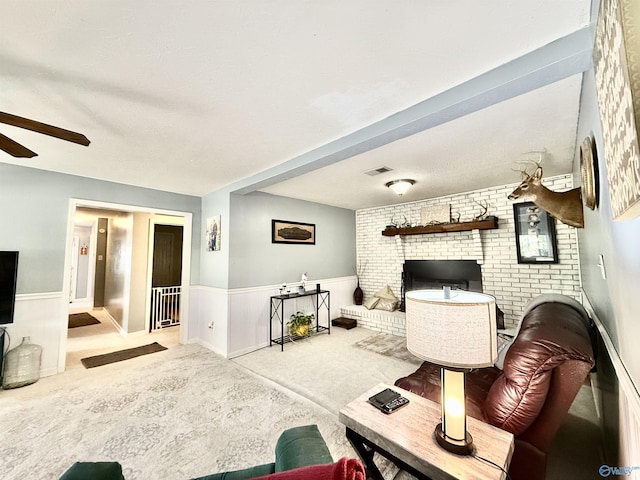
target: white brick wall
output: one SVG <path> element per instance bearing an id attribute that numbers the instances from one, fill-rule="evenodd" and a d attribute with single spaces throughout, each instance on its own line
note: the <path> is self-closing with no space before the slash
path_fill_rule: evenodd
<path id="1" fill-rule="evenodd" d="M 457 259 L 470 259 L 478 261 L 482 266 L 484 292 L 496 297 L 498 305 L 505 312 L 505 323 L 508 328 L 516 324 L 526 303 L 532 298 L 542 293 L 561 293 L 580 300 L 580 277 L 576 229 L 556 221 L 559 263 L 534 265 L 517 263 L 515 232 L 512 201 L 506 198 L 518 184 L 511 184 L 481 190 L 410 203 L 358 210 L 356 214 L 356 240 L 358 263 L 363 272 L 360 277 L 360 284 L 366 299 L 388 283 L 399 297 L 402 268 L 405 259 L 427 259 L 434 260 Z M 421 207 L 450 203 L 453 218 L 460 212 L 460 221 L 468 221 L 482 212 L 478 202 L 488 202 L 488 215 L 498 216 L 498 229 L 490 230 L 419 235 L 400 237 L 384 237 L 381 233 L 392 218 L 398 220 L 405 216 L 410 223 L 420 223 Z M 544 179 L 545 186 L 555 191 L 564 191 L 572 188 L 571 174 Z"/>

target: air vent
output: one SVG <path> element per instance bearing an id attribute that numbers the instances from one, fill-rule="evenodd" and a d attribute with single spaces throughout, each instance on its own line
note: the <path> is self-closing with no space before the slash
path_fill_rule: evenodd
<path id="1" fill-rule="evenodd" d="M 393 170 L 391 168 L 384 166 L 368 171 L 364 172 L 365 174 L 370 176 L 374 176 L 388 172 Z"/>

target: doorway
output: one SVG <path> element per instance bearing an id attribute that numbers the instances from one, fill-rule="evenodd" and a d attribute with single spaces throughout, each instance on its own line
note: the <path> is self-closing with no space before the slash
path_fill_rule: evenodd
<path id="1" fill-rule="evenodd" d="M 90 307 L 92 304 L 94 290 L 95 268 L 95 222 L 76 217 L 74 224 L 74 232 L 72 252 L 72 264 L 70 280 L 70 290 L 69 301 L 72 306 L 77 308 Z"/>
<path id="2" fill-rule="evenodd" d="M 87 305 L 69 303 L 69 313 L 77 313 L 84 310 L 98 318 L 99 324 L 69 329 L 65 323 L 61 339 L 59 371 L 78 367 L 80 358 L 157 341 L 167 347 L 186 342 L 188 326 L 188 296 L 190 249 L 182 246 L 191 244 L 191 227 L 192 215 L 187 212 L 163 211 L 123 205 L 72 199 L 70 203 L 68 238 L 65 272 L 67 293 L 70 300 L 73 291 L 85 291 L 82 287 L 78 288 L 77 253 L 82 246 L 74 226 L 77 211 L 90 211 L 97 218 L 107 219 L 108 229 L 97 228 L 99 232 L 106 231 L 103 236 L 113 236 L 115 246 L 107 247 L 103 255 L 96 255 L 97 248 L 94 239 L 88 244 L 89 257 L 94 259 L 93 273 L 105 272 L 104 284 L 106 289 L 105 303 L 100 303 L 100 295 L 104 294 L 97 279 L 92 276 L 92 286 L 93 293 Z M 150 327 L 150 313 L 152 301 L 152 287 L 154 282 L 158 285 L 170 284 L 180 290 L 180 295 L 176 302 L 170 302 L 174 309 L 172 317 L 176 322 L 173 328 L 153 331 Z M 124 295 L 110 295 L 109 288 L 121 288 Z M 123 259 L 125 251 L 130 251 L 130 265 Z M 111 271 L 121 275 L 114 280 L 109 278 Z M 161 253 L 154 255 L 154 242 Z M 120 251 L 112 250 L 126 244 Z"/>
<path id="3" fill-rule="evenodd" d="M 148 331 L 152 332 L 180 325 L 180 312 L 182 300 L 182 287 L 181 283 L 182 269 L 183 229 L 182 225 L 155 223 L 161 220 L 151 220 L 150 227 L 151 244 L 150 255 L 151 275 L 151 293 L 150 316 Z"/>

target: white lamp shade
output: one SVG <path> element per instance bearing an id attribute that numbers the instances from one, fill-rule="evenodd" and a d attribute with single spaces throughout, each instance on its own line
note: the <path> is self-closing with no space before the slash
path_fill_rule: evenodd
<path id="1" fill-rule="evenodd" d="M 419 290 L 406 293 L 406 316 L 407 348 L 414 355 L 424 360 L 447 367 L 458 368 L 479 368 L 493 365 L 497 358 L 497 332 L 495 298 L 489 295 L 456 290 L 452 291 L 450 299 L 445 299 L 443 290 Z"/>

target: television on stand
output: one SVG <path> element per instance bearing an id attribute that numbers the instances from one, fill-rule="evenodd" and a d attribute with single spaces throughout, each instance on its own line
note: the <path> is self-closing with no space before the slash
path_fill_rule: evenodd
<path id="1" fill-rule="evenodd" d="M 0 325 L 13 323 L 15 306 L 18 260 L 18 251 L 0 251 Z"/>
<path id="2" fill-rule="evenodd" d="M 5 330 L 2 325 L 13 323 L 14 316 L 18 260 L 18 251 L 0 251 L 0 382 L 2 378 L 3 363 L 5 350 L 4 340 Z"/>

